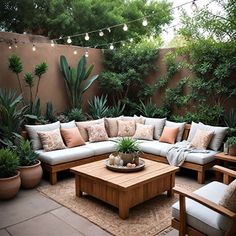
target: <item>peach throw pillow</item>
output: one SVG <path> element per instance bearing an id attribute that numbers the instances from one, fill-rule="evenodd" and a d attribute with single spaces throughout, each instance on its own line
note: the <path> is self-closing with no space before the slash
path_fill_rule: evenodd
<path id="1" fill-rule="evenodd" d="M 82 145 L 86 144 L 85 143 L 85 142 L 80 133 L 77 127 L 73 128 L 67 128 L 61 129 L 61 133 L 64 140 L 66 144 L 66 146 L 70 148 Z"/>
<path id="2" fill-rule="evenodd" d="M 104 123 L 100 124 L 97 124 L 87 127 L 87 129 L 90 143 L 91 142 L 95 142 L 104 141 L 108 140 L 108 136 L 106 131 L 105 128 Z"/>
<path id="3" fill-rule="evenodd" d="M 117 121 L 118 123 L 118 136 L 123 137 L 133 136 L 135 133 L 135 126 L 136 124 L 134 120 L 131 120 L 127 121 L 129 120 L 125 121 L 119 120 Z"/>
<path id="4" fill-rule="evenodd" d="M 178 127 L 172 128 L 174 127 L 169 127 L 165 126 L 162 133 L 161 138 L 160 136 L 159 142 L 163 142 L 173 144 L 175 143 L 179 130 L 179 128 Z"/>
<path id="5" fill-rule="evenodd" d="M 190 146 L 193 147 L 200 149 L 206 149 L 208 146 L 214 134 L 214 132 L 212 131 L 208 131 L 197 129 L 197 130 L 191 142 Z"/>

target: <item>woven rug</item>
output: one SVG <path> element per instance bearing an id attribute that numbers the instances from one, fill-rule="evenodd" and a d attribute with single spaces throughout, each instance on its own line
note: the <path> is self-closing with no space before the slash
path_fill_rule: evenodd
<path id="1" fill-rule="evenodd" d="M 43 194 L 75 212 L 112 234 L 118 236 L 129 235 L 129 236 L 157 235 L 161 232 L 170 231 L 171 219 L 171 205 L 178 200 L 178 196 L 176 194 L 173 198 L 167 197 L 165 193 L 130 209 L 129 219 L 123 220 L 118 217 L 118 209 L 92 197 L 86 195 L 81 198 L 76 197 L 74 179 L 74 178 L 60 181 L 55 185 L 47 185 L 39 187 L 38 190 Z M 177 176 L 176 185 L 184 188 L 193 191 L 201 186 L 195 181 L 184 180 L 183 178 L 178 179 Z"/>

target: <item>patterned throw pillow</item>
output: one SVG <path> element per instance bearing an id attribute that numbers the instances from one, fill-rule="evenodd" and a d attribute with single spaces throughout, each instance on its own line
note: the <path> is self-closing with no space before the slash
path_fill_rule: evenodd
<path id="1" fill-rule="evenodd" d="M 191 142 L 190 146 L 193 147 L 200 149 L 206 149 L 208 146 L 214 134 L 214 132 L 210 131 L 206 131 L 198 129 L 195 134 Z"/>
<path id="2" fill-rule="evenodd" d="M 51 131 L 39 132 L 38 133 L 38 134 L 40 138 L 41 142 L 43 146 L 44 151 L 50 151 L 64 149 L 67 147 L 65 146 L 61 136 L 60 130 L 59 128 Z"/>
<path id="3" fill-rule="evenodd" d="M 173 144 L 175 143 L 179 130 L 179 128 L 177 127 L 173 128 L 175 127 L 169 127 L 165 126 L 162 133 L 161 138 L 160 136 L 159 142 L 163 142 Z"/>
<path id="4" fill-rule="evenodd" d="M 125 121 L 120 120 L 116 121 L 118 122 L 118 136 L 122 137 L 126 137 L 133 136 L 135 133 L 135 124 L 136 124 L 134 120 L 129 120 Z"/>
<path id="5" fill-rule="evenodd" d="M 230 183 L 227 187 L 226 191 L 223 197 L 219 203 L 219 205 L 221 205 L 230 210 L 234 212 L 236 212 L 236 180 L 234 180 L 234 181 Z"/>
<path id="6" fill-rule="evenodd" d="M 108 140 L 108 136 L 103 123 L 101 124 L 97 124 L 87 127 L 87 129 L 90 143 L 91 142 L 95 142 L 104 141 Z"/>
<path id="7" fill-rule="evenodd" d="M 137 123 L 136 125 L 136 129 L 135 133 L 133 137 L 135 139 L 152 140 L 153 140 L 154 128 L 154 126 L 152 125 L 145 125 Z"/>
<path id="8" fill-rule="evenodd" d="M 66 144 L 66 146 L 70 148 L 82 145 L 85 145 L 85 142 L 82 137 L 77 127 L 73 128 L 67 128 L 61 129 L 61 134 Z"/>

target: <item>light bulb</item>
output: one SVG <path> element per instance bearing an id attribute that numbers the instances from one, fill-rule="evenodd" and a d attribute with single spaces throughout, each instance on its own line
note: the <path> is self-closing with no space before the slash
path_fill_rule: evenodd
<path id="1" fill-rule="evenodd" d="M 18 48 L 17 44 L 15 44 L 15 48 Z"/>
<path id="2" fill-rule="evenodd" d="M 77 50 L 74 50 L 73 54 L 74 53 L 75 56 L 77 54 Z"/>
<path id="3" fill-rule="evenodd" d="M 110 27 L 109 29 L 108 27 L 107 29 L 110 34 L 111 30 Z"/>
<path id="4" fill-rule="evenodd" d="M 12 49 L 12 46 L 10 44 L 8 48 L 11 49 Z"/>
<path id="5" fill-rule="evenodd" d="M 89 33 L 86 33 L 85 38 L 85 39 L 87 42 L 90 38 L 88 34 Z"/>
<path id="6" fill-rule="evenodd" d="M 122 43 L 122 46 L 125 46 L 125 43 Z"/>
<path id="7" fill-rule="evenodd" d="M 132 43 L 133 42 L 133 38 L 130 38 L 130 42 Z"/>
<path id="8" fill-rule="evenodd" d="M 114 45 L 112 44 L 110 44 L 110 49 L 113 50 L 114 49 Z"/>
<path id="9" fill-rule="evenodd" d="M 51 40 L 51 47 L 55 47 L 53 46 L 55 45 L 53 40 Z"/>
<path id="10" fill-rule="evenodd" d="M 32 51 L 36 51 L 36 47 L 33 43 Z"/>
<path id="11" fill-rule="evenodd" d="M 100 37 L 104 36 L 103 30 L 102 32 L 100 29 L 99 34 Z"/>
<path id="12" fill-rule="evenodd" d="M 198 8 L 195 1 L 197 0 L 193 0 L 192 3 L 191 7 L 192 11 L 197 11 L 198 9 Z"/>
<path id="13" fill-rule="evenodd" d="M 147 26 L 148 24 L 146 17 L 143 19 L 142 25 L 144 26 Z"/>
<path id="14" fill-rule="evenodd" d="M 85 53 L 85 57 L 88 57 L 89 55 L 87 50 Z"/>
<path id="15" fill-rule="evenodd" d="M 67 43 L 70 44 L 72 43 L 72 41 L 70 37 L 71 36 L 68 36 Z"/>
<path id="16" fill-rule="evenodd" d="M 125 24 L 124 23 L 123 29 L 124 31 L 128 31 L 128 26 Z"/>

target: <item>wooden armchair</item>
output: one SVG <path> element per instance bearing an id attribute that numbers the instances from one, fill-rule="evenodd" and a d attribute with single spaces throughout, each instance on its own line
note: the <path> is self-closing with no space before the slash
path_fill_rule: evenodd
<path id="1" fill-rule="evenodd" d="M 230 181 L 232 177 L 236 179 L 236 171 L 230 170 L 226 168 L 219 166 L 212 167 L 217 171 L 223 173 L 224 184 L 216 181 L 206 185 L 203 187 L 192 193 L 189 192 L 181 188 L 177 187 L 173 189 L 175 193 L 179 194 L 179 202 L 175 203 L 172 207 L 172 227 L 179 230 L 179 235 L 183 236 L 186 234 L 194 236 L 213 235 L 211 236 L 221 235 L 225 235 L 229 236 L 236 235 L 236 213 L 218 204 L 217 204 L 224 194 L 226 188 Z"/>

